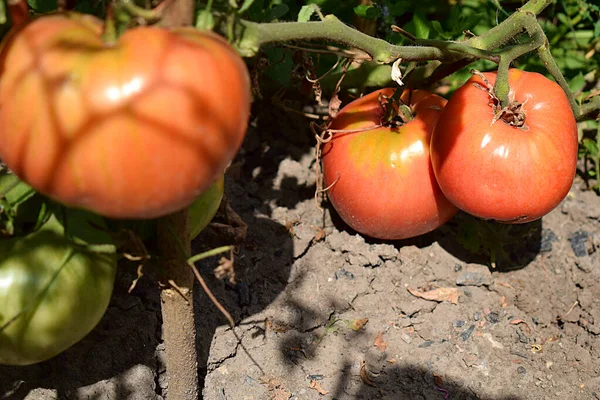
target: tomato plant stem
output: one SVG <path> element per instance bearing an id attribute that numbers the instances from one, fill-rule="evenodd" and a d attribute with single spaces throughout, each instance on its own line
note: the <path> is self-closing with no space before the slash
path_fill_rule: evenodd
<path id="1" fill-rule="evenodd" d="M 508 79 L 510 65 L 515 59 L 525 54 L 535 50 L 544 44 L 544 39 L 539 31 L 535 31 L 528 42 L 509 47 L 501 52 L 500 61 L 494 89 L 496 95 L 501 102 L 502 106 L 505 107 L 510 104 L 509 93 L 510 89 Z"/>
<path id="2" fill-rule="evenodd" d="M 570 104 L 575 116 L 578 117 L 581 112 L 580 108 L 571 91 L 567 82 L 551 54 L 548 44 L 547 39 L 546 39 L 543 45 L 538 48 L 538 54 L 540 58 L 544 64 L 546 68 L 550 73 L 558 84 L 562 87 L 566 94 L 569 100 Z"/>
<path id="3" fill-rule="evenodd" d="M 346 25 L 333 15 L 326 15 L 322 21 L 304 22 L 257 23 L 241 20 L 236 32 L 239 39 L 235 44 L 243 56 L 254 56 L 263 44 L 296 40 L 326 39 L 345 44 L 350 47 L 359 49 L 366 53 L 367 58 L 379 63 L 389 63 L 401 58 L 406 61 L 444 60 L 461 58 L 461 53 L 456 47 L 464 48 L 459 43 L 438 41 L 439 47 L 429 46 L 395 46 L 385 41 L 362 33 Z M 483 56 L 477 49 L 471 50 Z"/>
<path id="4" fill-rule="evenodd" d="M 582 121 L 592 119 L 596 119 L 596 120 L 600 119 L 600 95 L 596 95 L 595 97 L 592 97 L 592 99 L 580 107 L 577 107 L 578 111 L 575 115 L 578 121 Z"/>
<path id="5" fill-rule="evenodd" d="M 188 209 L 176 213 L 158 220 L 158 237 L 159 249 L 162 259 L 165 275 L 163 284 L 164 288 L 161 292 L 161 298 L 163 325 L 163 339 L 165 344 L 167 377 L 169 381 L 167 399 L 180 400 L 197 400 L 199 391 L 198 384 L 195 324 L 193 306 L 193 293 L 194 275 L 186 261 L 190 254 L 190 242 L 184 238 L 189 238 Z"/>
<path id="6" fill-rule="evenodd" d="M 8 9 L 8 13 L 10 16 L 12 26 L 15 27 L 20 26 L 28 22 L 30 18 L 29 12 L 29 8 L 28 3 L 24 0 L 8 0 L 7 3 Z"/>

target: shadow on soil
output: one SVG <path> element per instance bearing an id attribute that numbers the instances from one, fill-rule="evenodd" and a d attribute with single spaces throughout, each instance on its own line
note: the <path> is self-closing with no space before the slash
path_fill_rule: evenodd
<path id="1" fill-rule="evenodd" d="M 449 253 L 465 263 L 475 263 L 489 266 L 491 270 L 498 272 L 506 272 L 523 268 L 533 261 L 538 253 L 549 251 L 552 242 L 557 240 L 542 229 L 542 219 L 537 220 L 529 223 L 509 225 L 491 221 L 484 221 L 460 211 L 456 216 L 443 226 L 432 232 L 412 238 L 398 241 L 384 241 L 365 237 L 366 243 L 390 243 L 399 248 L 407 246 L 415 246 L 419 248 L 425 248 L 436 242 Z M 347 232 L 353 235 L 357 233 L 344 222 L 337 214 L 334 208 L 328 203 L 327 205 L 334 225 L 338 230 Z"/>
<path id="2" fill-rule="evenodd" d="M 357 392 L 351 396 L 346 395 L 345 389 L 349 384 L 350 374 L 346 374 L 337 384 L 332 396 L 333 399 L 362 399 L 366 400 L 375 399 L 420 400 L 440 400 L 444 399 L 461 400 L 522 400 L 521 398 L 513 396 L 490 397 L 477 395 L 457 382 L 446 380 L 432 372 L 413 366 L 407 365 L 387 367 L 377 377 L 370 378 L 367 384 L 364 378 Z M 344 370 L 348 371 L 352 366 L 349 360 L 344 365 Z"/>

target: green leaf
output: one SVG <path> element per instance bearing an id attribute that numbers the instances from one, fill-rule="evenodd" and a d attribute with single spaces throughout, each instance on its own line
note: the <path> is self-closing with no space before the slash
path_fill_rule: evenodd
<path id="1" fill-rule="evenodd" d="M 280 18 L 284 15 L 289 11 L 289 7 L 285 4 L 279 4 L 268 11 L 267 17 L 267 21 L 272 21 Z"/>
<path id="2" fill-rule="evenodd" d="M 35 190 L 30 186 L 23 182 L 18 180 L 13 187 L 13 182 L 11 178 L 17 178 L 13 175 L 7 175 L 2 177 L 11 183 L 8 184 L 10 188 L 5 194 L 5 197 L 8 203 L 14 208 L 25 202 L 36 194 Z"/>
<path id="3" fill-rule="evenodd" d="M 413 17 L 413 21 L 415 25 L 415 33 L 418 38 L 425 39 L 429 38 L 430 29 L 430 25 L 426 17 L 421 13 L 416 13 Z"/>
<path id="4" fill-rule="evenodd" d="M 457 241 L 467 250 L 475 253 L 479 252 L 483 245 L 481 238 L 479 234 L 478 227 L 476 223 L 472 221 L 464 221 L 459 227 L 456 237 Z"/>
<path id="5" fill-rule="evenodd" d="M 377 8 L 373 6 L 363 4 L 356 7 L 354 9 L 355 14 L 360 17 L 365 19 L 372 20 L 376 19 L 381 15 L 381 11 Z"/>
<path id="6" fill-rule="evenodd" d="M 215 24 L 214 18 L 212 14 L 212 12 L 206 10 L 202 10 L 198 13 L 197 17 L 195 27 L 200 30 L 212 30 Z"/>
<path id="7" fill-rule="evenodd" d="M 396 3 L 392 5 L 388 5 L 388 10 L 390 15 L 394 17 L 398 17 L 403 15 L 411 9 L 411 4 L 410 0 L 401 0 Z"/>
<path id="8" fill-rule="evenodd" d="M 594 36 L 596 37 L 600 37 L 600 20 L 599 20 L 595 23 L 594 28 Z"/>
<path id="9" fill-rule="evenodd" d="M 569 82 L 569 87 L 571 91 L 571 92 L 576 93 L 582 90 L 584 87 L 586 83 L 585 78 L 582 72 L 579 72 L 579 74 L 572 78 Z"/>
<path id="10" fill-rule="evenodd" d="M 587 138 L 583 139 L 582 144 L 583 146 L 593 159 L 594 158 L 600 156 L 599 148 L 597 143 L 590 139 Z"/>
<path id="11" fill-rule="evenodd" d="M 571 22 L 569 18 L 564 14 L 562 13 L 558 13 L 556 16 L 559 21 L 564 25 L 569 26 L 571 26 Z"/>
<path id="12" fill-rule="evenodd" d="M 432 21 L 431 20 L 431 24 L 434 29 L 438 34 L 440 36 L 445 39 L 450 39 L 451 36 L 446 33 L 443 28 L 440 22 L 436 20 Z"/>
<path id="13" fill-rule="evenodd" d="M 57 9 L 58 5 L 56 0 L 27 0 L 27 2 L 32 9 L 36 12 L 41 13 L 47 13 L 53 11 Z"/>
<path id="14" fill-rule="evenodd" d="M 315 4 L 311 4 L 307 5 L 304 5 L 300 10 L 298 16 L 297 22 L 309 22 L 313 14 L 317 13 L 318 9 L 319 11 L 319 6 Z"/>
<path id="15" fill-rule="evenodd" d="M 241 7 L 239 8 L 238 13 L 241 14 L 243 13 L 251 7 L 255 0 L 245 0 Z"/>

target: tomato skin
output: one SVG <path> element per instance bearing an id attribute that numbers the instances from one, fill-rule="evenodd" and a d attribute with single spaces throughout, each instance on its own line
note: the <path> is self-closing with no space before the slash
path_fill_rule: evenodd
<path id="1" fill-rule="evenodd" d="M 411 104 L 415 115 L 414 119 L 398 128 L 378 127 L 383 112 L 377 99 L 380 93 L 391 97 L 395 89 L 388 88 L 371 93 L 352 102 L 342 109 L 334 119 L 329 128 L 343 130 L 365 130 L 351 133 L 334 133 L 332 140 L 324 145 L 322 153 L 323 174 L 325 187 L 332 186 L 327 192 L 329 199 L 342 219 L 357 232 L 376 238 L 390 240 L 409 238 L 429 232 L 442 225 L 455 215 L 457 209 L 445 199 L 435 180 L 430 161 L 429 144 L 431 133 L 446 102 L 443 98 L 427 92 L 418 90 L 411 93 Z M 404 91 L 403 100 L 408 102 L 408 91 Z"/>
<path id="2" fill-rule="evenodd" d="M 565 94 L 559 85 L 539 74 L 513 69 L 509 70 L 510 99 L 522 102 L 526 117 L 526 130 L 511 126 L 500 120 L 492 124 L 494 116 L 488 93 L 473 84 L 484 84 L 476 75 L 455 92 L 444 110 L 432 137 L 431 148 L 432 161 L 437 180 L 446 197 L 459 208 L 477 217 L 511 223 L 522 223 L 536 220 L 554 209 L 564 198 L 570 189 L 576 170 L 578 140 L 576 122 Z M 494 85 L 496 73 L 484 73 L 487 79 Z"/>
<path id="3" fill-rule="evenodd" d="M 139 27 L 126 31 L 115 44 L 107 44 L 101 39 L 102 22 L 90 16 L 69 13 L 40 17 L 9 36 L 0 54 L 0 157 L 21 178 L 37 190 L 67 205 L 87 209 L 112 218 L 154 218 L 174 212 L 187 206 L 218 179 L 239 149 L 246 131 L 250 108 L 250 80 L 244 62 L 223 38 L 215 34 L 188 28 L 167 29 L 155 27 Z"/>
<path id="4" fill-rule="evenodd" d="M 53 215 L 40 230 L 26 236 L 0 240 L 0 364 L 19 365 L 29 365 L 52 358 L 86 336 L 100 320 L 108 305 L 112 292 L 116 271 L 116 253 L 113 249 L 99 253 L 65 236 L 63 227 Z M 110 245 L 110 236 L 100 241 Z"/>

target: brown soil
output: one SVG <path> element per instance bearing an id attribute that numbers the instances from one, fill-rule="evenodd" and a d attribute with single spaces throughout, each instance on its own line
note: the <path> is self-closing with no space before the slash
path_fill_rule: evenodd
<path id="1" fill-rule="evenodd" d="M 303 119 L 264 106 L 254 110 L 256 119 L 240 154 L 227 176 L 226 193 L 232 206 L 248 224 L 248 234 L 236 258 L 237 285 L 218 280 L 210 274 L 218 261 L 210 259 L 199 266 L 218 299 L 227 307 L 238 324 L 237 331 L 245 347 L 268 375 L 264 377 L 235 339 L 224 318 L 198 288 L 196 296 L 199 362 L 205 400 L 282 399 L 494 399 L 600 399 L 600 198 L 577 179 L 567 199 L 547 217 L 509 232 L 515 242 L 505 246 L 509 259 L 499 259 L 495 269 L 489 266 L 490 253 L 465 250 L 464 226 L 476 226 L 471 217 L 461 214 L 439 231 L 412 240 L 389 243 L 372 241 L 350 231 L 327 206 L 323 213 L 314 206 L 314 139 Z M 120 272 L 111 306 L 98 327 L 82 341 L 51 361 L 29 367 L 0 367 L 0 399 L 57 400 L 80 400 L 162 399 L 167 392 L 161 335 L 159 291 L 149 268 L 131 295 L 126 293 L 135 275 L 135 266 L 124 266 Z M 408 290 L 447 288 L 450 294 L 458 293 L 457 303 L 419 299 Z M 221 243 L 209 230 L 194 243 L 196 250 Z"/>

